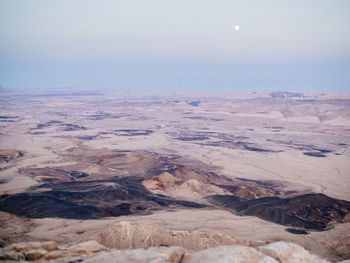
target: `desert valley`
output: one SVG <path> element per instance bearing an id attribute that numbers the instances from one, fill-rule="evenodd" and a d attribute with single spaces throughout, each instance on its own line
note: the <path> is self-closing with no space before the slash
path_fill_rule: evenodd
<path id="1" fill-rule="evenodd" d="M 98 251 L 109 249 L 117 251 L 147 248 L 173 251 L 174 245 L 186 250 L 177 262 L 194 262 L 199 252 L 223 246 L 243 246 L 264 252 L 270 244 L 281 241 L 295 243 L 318 257 L 334 262 L 350 259 L 350 92 L 278 92 L 236 93 L 221 95 L 137 95 L 105 91 L 94 92 L 66 92 L 6 93 L 0 96 L 0 243 L 3 248 L 0 256 L 4 259 L 53 259 L 66 262 L 83 255 L 47 252 L 31 257 L 22 249 L 8 250 L 14 244 L 40 244 L 32 242 L 53 242 L 59 246 L 73 247 L 85 242 L 95 240 L 103 249 L 94 251 L 90 262 L 98 261 Z M 194 252 L 192 257 L 183 255 Z"/>

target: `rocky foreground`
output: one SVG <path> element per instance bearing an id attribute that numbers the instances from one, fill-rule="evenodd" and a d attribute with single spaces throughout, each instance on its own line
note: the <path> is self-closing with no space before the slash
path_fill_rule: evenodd
<path id="1" fill-rule="evenodd" d="M 0 249 L 0 260 L 5 260 L 6 262 L 17 261 L 47 261 L 60 263 L 71 262 L 153 262 L 181 262 L 185 263 L 198 262 L 214 262 L 257 263 L 324 263 L 328 262 L 310 253 L 300 246 L 296 244 L 284 242 L 277 242 L 255 248 L 244 246 L 223 246 L 195 252 L 179 247 L 153 247 L 146 249 L 131 249 L 119 250 L 107 248 L 94 240 L 92 240 L 72 246 L 58 246 L 56 242 L 51 241 L 45 242 L 29 242 L 15 243 Z M 350 261 L 347 260 L 342 263 Z"/>

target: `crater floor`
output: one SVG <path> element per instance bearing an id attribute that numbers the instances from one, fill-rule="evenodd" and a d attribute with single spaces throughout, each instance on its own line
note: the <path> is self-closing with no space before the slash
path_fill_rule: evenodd
<path id="1" fill-rule="evenodd" d="M 350 144 L 350 94 L 338 93 L 277 95 L 265 93 L 204 96 L 123 97 L 119 94 L 84 94 L 77 96 L 41 93 L 28 95 L 10 94 L 0 97 L 0 219 L 3 226 L 0 230 L 0 238 L 6 244 L 17 241 L 55 240 L 66 243 L 82 242 L 92 238 L 101 238 L 100 234 L 119 221 L 145 223 L 163 233 L 170 231 L 199 231 L 211 235 L 215 233 L 225 235 L 223 244 L 242 244 L 255 246 L 281 240 L 296 242 L 317 254 L 332 260 L 347 259 L 344 247 L 349 246 L 350 225 L 350 169 L 348 148 Z"/>

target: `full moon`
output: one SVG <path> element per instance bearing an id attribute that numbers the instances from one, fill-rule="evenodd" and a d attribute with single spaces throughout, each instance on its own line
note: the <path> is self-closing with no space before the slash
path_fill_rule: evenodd
<path id="1" fill-rule="evenodd" d="M 239 31 L 240 30 L 240 26 L 239 25 L 235 25 L 234 28 L 235 31 Z"/>

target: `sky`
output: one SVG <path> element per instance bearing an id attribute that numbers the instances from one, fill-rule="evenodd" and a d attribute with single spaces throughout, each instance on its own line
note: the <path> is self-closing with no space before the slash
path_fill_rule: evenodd
<path id="1" fill-rule="evenodd" d="M 19 89 L 24 90 L 73 88 L 90 89 L 119 89 L 163 91 L 215 91 L 326 90 L 339 90 L 350 89 L 350 1 L 345 0 L 176 0 L 31 0 L 0 0 L 0 86 L 9 89 Z M 234 24 L 241 26 L 239 31 L 233 31 Z"/>

